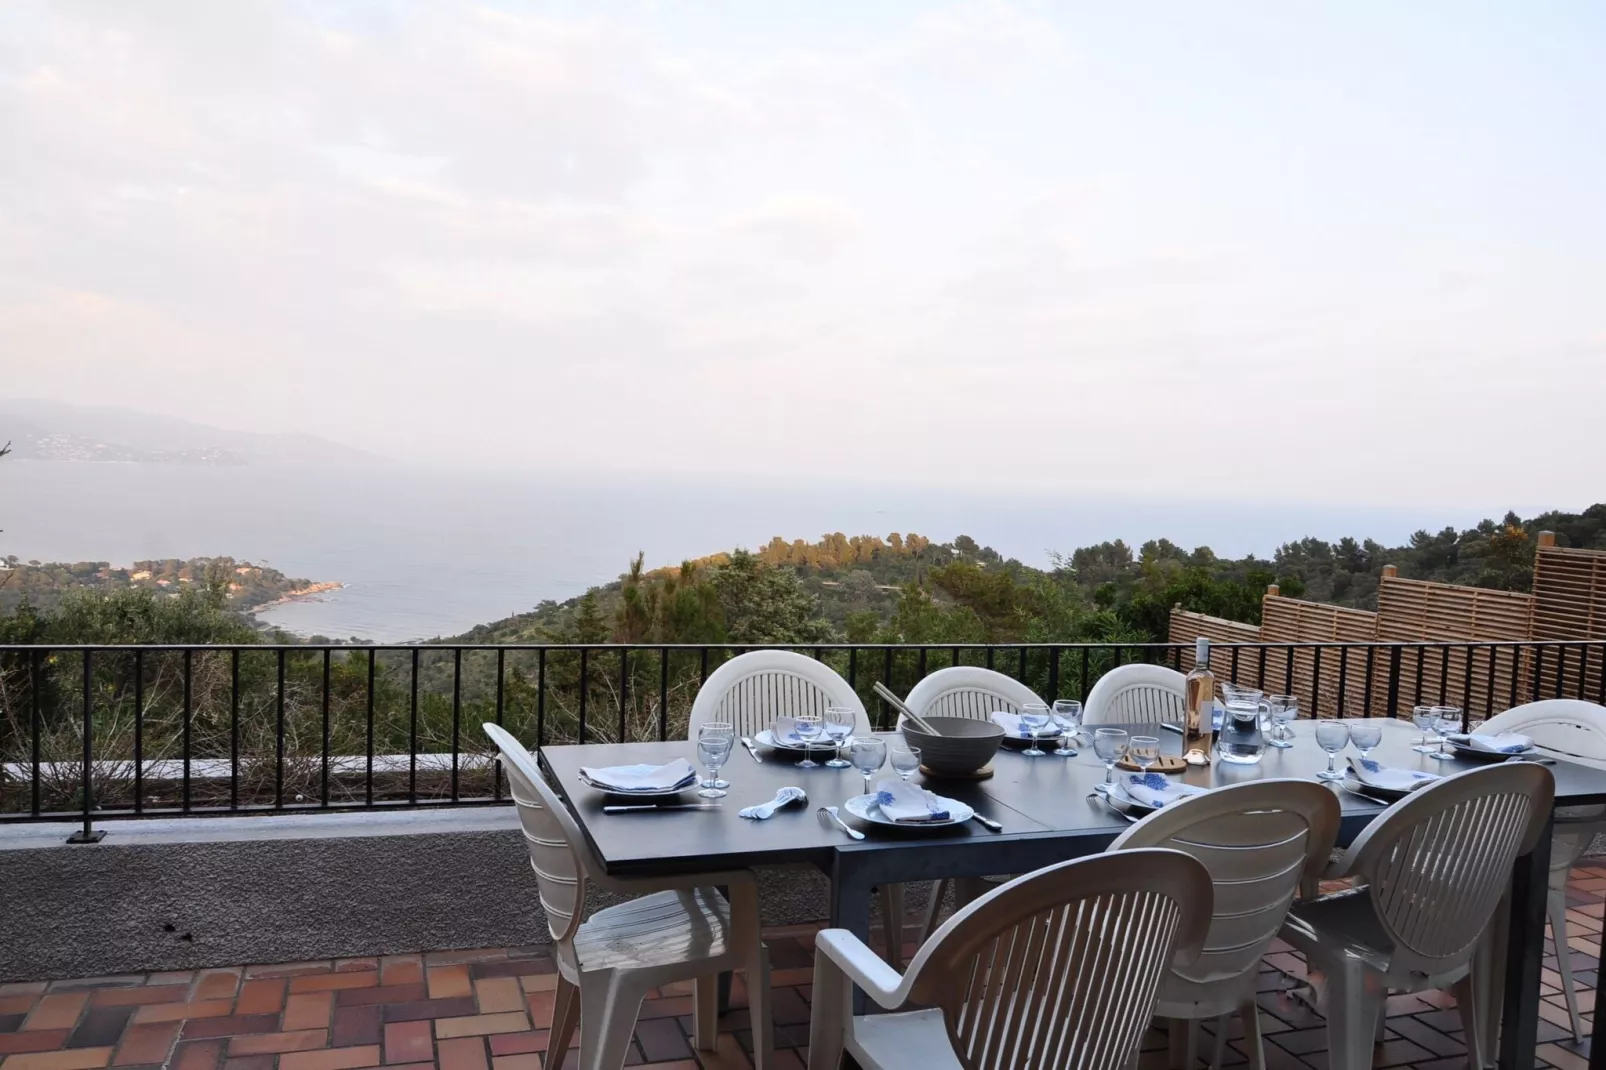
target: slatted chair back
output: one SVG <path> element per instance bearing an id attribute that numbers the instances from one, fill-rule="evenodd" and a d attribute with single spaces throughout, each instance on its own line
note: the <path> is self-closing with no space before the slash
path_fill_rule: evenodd
<path id="1" fill-rule="evenodd" d="M 1042 701 L 1028 686 L 1002 673 L 980 667 L 956 666 L 937 670 L 921 679 L 908 693 L 904 703 L 919 716 L 945 716 L 987 720 L 993 712 L 1003 711 L 1018 714 L 1023 704 Z"/>
<path id="2" fill-rule="evenodd" d="M 1185 676 L 1161 665 L 1134 664 L 1114 668 L 1099 679 L 1089 694 L 1084 707 L 1083 724 L 1088 726 L 1157 723 L 1182 724 L 1185 718 Z"/>
<path id="3" fill-rule="evenodd" d="M 1226 986 L 1247 980 L 1251 985 L 1262 958 L 1280 930 L 1303 878 L 1316 879 L 1328 863 L 1339 829 L 1341 808 L 1335 793 L 1323 785 L 1302 780 L 1278 779 L 1234 785 L 1172 803 L 1130 828 L 1109 847 L 1110 852 L 1157 846 L 1182 851 L 1199 860 L 1209 872 L 1214 885 L 1214 911 L 1199 960 L 1177 969 L 1162 987 L 1161 1000 L 1198 999 L 1202 986 Z"/>
<path id="4" fill-rule="evenodd" d="M 584 840 L 573 817 L 546 782 L 530 752 L 501 726 L 485 723 L 484 729 L 499 750 L 537 881 L 539 896 L 553 940 L 563 947 L 570 942 L 584 912 L 587 874 L 580 853 L 585 851 Z"/>
<path id="5" fill-rule="evenodd" d="M 1174 850 L 1138 850 L 1056 864 L 1018 878 L 978 899 L 949 919 L 920 950 L 908 971 L 911 1002 L 941 1008 L 952 1049 L 965 1070 L 1009 1070 L 1023 1066 L 1048 1070 L 1117 1070 L 1127 1064 L 1150 1020 L 1158 986 L 1168 969 L 1197 958 L 1208 929 L 1212 898 L 1209 874 L 1197 860 Z"/>
<path id="6" fill-rule="evenodd" d="M 824 663 L 796 652 L 764 650 L 744 653 L 719 666 L 703 684 L 692 705 L 687 736 L 695 741 L 699 727 L 705 722 L 726 722 L 734 725 L 738 735 L 750 737 L 772 726 L 779 716 L 795 716 L 803 711 L 823 714 L 829 706 L 843 706 L 855 711 L 855 734 L 868 734 L 874 730 L 861 700 L 846 680 Z"/>
<path id="7" fill-rule="evenodd" d="M 1365 882 L 1376 918 L 1395 947 L 1393 966 L 1432 975 L 1442 967 L 1460 964 L 1483 933 L 1509 881 L 1514 859 L 1534 848 L 1554 803 L 1554 778 L 1548 769 L 1536 763 L 1502 763 L 1447 777 L 1414 792 L 1385 811 L 1350 846 L 1351 870 Z"/>

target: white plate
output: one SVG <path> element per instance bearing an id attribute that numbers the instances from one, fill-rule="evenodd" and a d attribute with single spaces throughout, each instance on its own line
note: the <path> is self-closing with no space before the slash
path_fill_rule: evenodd
<path id="1" fill-rule="evenodd" d="M 1375 787 L 1367 785 L 1355 778 L 1352 774 L 1346 773 L 1344 779 L 1340 782 L 1345 789 L 1353 793 L 1364 796 L 1369 795 L 1379 799 L 1388 799 L 1397 800 L 1405 798 L 1411 792 L 1381 787 Z"/>
<path id="2" fill-rule="evenodd" d="M 936 797 L 941 805 L 949 811 L 950 820 L 939 822 L 893 822 L 882 814 L 873 793 L 848 798 L 842 806 L 849 814 L 869 823 L 885 827 L 905 829 L 944 828 L 972 820 L 975 812 L 971 807 L 955 800 L 940 796 Z"/>
<path id="3" fill-rule="evenodd" d="M 1489 762 L 1501 762 L 1511 757 L 1529 754 L 1536 750 L 1531 744 L 1523 750 L 1511 752 L 1493 752 L 1481 750 L 1458 742 L 1454 740 L 1448 740 L 1449 745 L 1456 756 L 1467 760 Z"/>
<path id="4" fill-rule="evenodd" d="M 852 741 L 851 735 L 839 745 L 833 745 L 823 734 L 806 748 L 799 744 L 784 743 L 776 739 L 771 729 L 764 729 L 754 735 L 754 741 L 757 745 L 769 749 L 801 754 L 807 750 L 814 753 L 821 753 L 837 749 L 845 749 Z"/>
<path id="5" fill-rule="evenodd" d="M 596 783 L 581 775 L 579 779 L 584 784 L 603 794 L 617 797 L 647 800 L 656 800 L 673 799 L 698 786 L 696 781 L 679 788 L 671 789 L 639 790 L 623 790 L 604 786 Z"/>

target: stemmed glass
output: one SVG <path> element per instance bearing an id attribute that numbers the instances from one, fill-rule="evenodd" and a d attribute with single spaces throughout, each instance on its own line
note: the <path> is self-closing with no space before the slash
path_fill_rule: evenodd
<path id="1" fill-rule="evenodd" d="M 794 731 L 803 743 L 803 758 L 795 764 L 797 768 L 817 768 L 819 763 L 812 761 L 811 748 L 813 741 L 822 731 L 823 721 L 821 714 L 811 711 L 798 714 L 795 718 Z"/>
<path id="2" fill-rule="evenodd" d="M 1412 712 L 1412 723 L 1425 734 L 1420 743 L 1412 748 L 1416 753 L 1433 754 L 1439 749 L 1437 742 L 1431 738 L 1437 733 L 1438 721 L 1436 706 L 1414 706 Z"/>
<path id="3" fill-rule="evenodd" d="M 1095 730 L 1094 743 L 1095 754 L 1106 766 L 1106 777 L 1104 782 L 1095 786 L 1095 791 L 1105 795 L 1110 792 L 1113 781 L 1113 772 L 1116 763 L 1127 749 L 1129 736 L 1127 730 L 1112 728 L 1099 728 Z"/>
<path id="4" fill-rule="evenodd" d="M 1075 739 L 1080 730 L 1080 722 L 1082 714 L 1082 703 L 1074 700 L 1056 700 L 1052 708 L 1051 719 L 1061 732 L 1058 743 L 1057 754 L 1062 757 L 1072 757 L 1077 755 L 1078 751 L 1074 744 Z"/>
<path id="5" fill-rule="evenodd" d="M 1050 722 L 1050 712 L 1048 707 L 1041 703 L 1025 703 L 1021 705 L 1020 721 L 1023 726 L 1030 730 L 1031 740 L 1030 746 L 1021 753 L 1026 756 L 1036 757 L 1045 755 L 1038 747 L 1038 732 Z"/>
<path id="6" fill-rule="evenodd" d="M 851 734 L 856 722 L 855 712 L 849 708 L 840 706 L 830 706 L 825 713 L 823 723 L 824 734 L 831 741 L 835 748 L 832 758 L 824 763 L 826 767 L 836 769 L 850 768 L 851 764 L 840 755 L 843 744 Z"/>
<path id="7" fill-rule="evenodd" d="M 1291 733 L 1287 725 L 1298 717 L 1299 701 L 1296 695 L 1274 695 L 1267 699 L 1270 706 L 1273 731 L 1268 745 L 1281 749 L 1290 748 L 1294 745 L 1290 739 Z"/>
<path id="8" fill-rule="evenodd" d="M 1462 709 L 1451 706 L 1434 706 L 1436 728 L 1439 738 L 1440 748 L 1428 756 L 1443 761 L 1452 759 L 1456 756 L 1448 748 L 1448 737 L 1451 733 L 1460 732 L 1462 725 Z"/>
<path id="9" fill-rule="evenodd" d="M 1318 773 L 1318 779 L 1326 781 L 1343 780 L 1343 773 L 1336 768 L 1336 755 L 1346 747 L 1350 740 L 1350 726 L 1341 720 L 1333 719 L 1318 721 L 1315 734 L 1318 746 L 1328 754 L 1328 767 Z"/>
<path id="10" fill-rule="evenodd" d="M 864 794 L 869 794 L 871 787 L 871 778 L 885 763 L 887 755 L 886 741 L 876 737 L 854 738 L 850 745 L 849 752 L 852 765 L 860 771 L 864 778 Z"/>
<path id="11" fill-rule="evenodd" d="M 1152 736 L 1132 736 L 1128 742 L 1127 757 L 1146 774 L 1160 757 L 1160 739 Z"/>
<path id="12" fill-rule="evenodd" d="M 733 748 L 736 737 L 736 732 L 733 724 L 724 722 L 706 722 L 699 727 L 698 734 L 699 744 L 705 735 L 712 737 L 716 736 L 726 738 Z M 728 789 L 731 783 L 718 777 L 717 770 L 708 781 L 700 785 L 704 788 Z"/>
<path id="13" fill-rule="evenodd" d="M 701 797 L 711 799 L 723 798 L 728 794 L 724 787 L 717 786 L 723 783 L 717 775 L 729 756 L 734 742 L 733 736 L 699 730 L 697 749 L 700 760 L 709 767 L 709 776 L 697 794 Z"/>
<path id="14" fill-rule="evenodd" d="M 1349 739 L 1359 751 L 1363 761 L 1369 758 L 1370 751 L 1380 744 L 1383 730 L 1381 725 L 1368 723 L 1359 723 L 1349 726 Z"/>
<path id="15" fill-rule="evenodd" d="M 913 774 L 919 769 L 921 751 L 917 748 L 895 745 L 890 750 L 890 764 L 904 782 L 908 781 Z"/>

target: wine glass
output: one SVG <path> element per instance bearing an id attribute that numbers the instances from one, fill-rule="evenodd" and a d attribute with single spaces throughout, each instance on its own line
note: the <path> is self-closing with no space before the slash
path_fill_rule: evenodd
<path id="1" fill-rule="evenodd" d="M 1095 754 L 1106 766 L 1106 779 L 1100 784 L 1095 786 L 1095 791 L 1105 795 L 1110 792 L 1113 781 L 1113 772 L 1116 762 L 1122 757 L 1128 746 L 1129 735 L 1126 730 L 1114 728 L 1099 728 L 1095 730 L 1094 743 Z"/>
<path id="2" fill-rule="evenodd" d="M 1025 756 L 1037 757 L 1045 754 L 1038 747 L 1038 732 L 1050 722 L 1050 712 L 1047 705 L 1033 702 L 1021 704 L 1020 723 L 1030 731 L 1031 742 L 1029 747 L 1022 752 Z"/>
<path id="3" fill-rule="evenodd" d="M 823 718 L 821 714 L 811 711 L 798 714 L 795 718 L 794 732 L 803 741 L 803 758 L 795 764 L 799 768 L 817 768 L 819 763 L 812 761 L 810 748 L 814 739 L 822 732 Z"/>
<path id="4" fill-rule="evenodd" d="M 1440 761 L 1452 759 L 1456 756 L 1448 748 L 1450 734 L 1460 732 L 1462 725 L 1462 709 L 1451 706 L 1434 706 L 1436 727 L 1439 736 L 1440 748 L 1429 756 Z"/>
<path id="5" fill-rule="evenodd" d="M 733 747 L 736 736 L 734 725 L 726 722 L 714 722 L 710 721 L 699 726 L 698 733 L 699 743 L 704 735 L 713 736 L 720 736 L 729 740 Z M 710 780 L 700 786 L 722 789 L 730 788 L 729 782 L 719 778 L 716 773 Z"/>
<path id="6" fill-rule="evenodd" d="M 729 757 L 733 743 L 733 737 L 716 734 L 705 734 L 700 732 L 697 743 L 697 749 L 700 760 L 709 768 L 709 776 L 697 794 L 701 797 L 711 799 L 723 798 L 727 795 L 726 789 L 718 786 L 721 782 L 718 776 L 719 771 Z"/>
<path id="7" fill-rule="evenodd" d="M 1061 730 L 1057 752 L 1060 757 L 1072 757 L 1077 755 L 1078 751 L 1074 744 L 1076 736 L 1079 732 L 1082 713 L 1082 705 L 1080 701 L 1062 699 L 1054 702 L 1051 713 L 1052 722 Z"/>
<path id="8" fill-rule="evenodd" d="M 1438 719 L 1435 706 L 1414 706 L 1412 712 L 1412 723 L 1425 734 L 1419 743 L 1411 749 L 1417 753 L 1431 754 L 1437 751 L 1438 745 L 1431 737 L 1436 733 Z"/>
<path id="9" fill-rule="evenodd" d="M 910 778 L 920 767 L 920 749 L 898 745 L 894 745 L 890 751 L 890 764 L 903 781 L 907 782 Z"/>
<path id="10" fill-rule="evenodd" d="M 1380 744 L 1383 730 L 1381 725 L 1373 723 L 1356 723 L 1349 726 L 1349 735 L 1350 741 L 1358 750 L 1363 761 L 1367 759 L 1371 751 Z"/>
<path id="11" fill-rule="evenodd" d="M 1336 768 L 1336 755 L 1346 747 L 1350 740 L 1350 726 L 1341 720 L 1332 719 L 1318 722 L 1315 735 L 1319 747 L 1328 754 L 1328 765 L 1326 769 L 1318 773 L 1318 779 L 1326 781 L 1343 780 L 1343 773 Z"/>
<path id="12" fill-rule="evenodd" d="M 1288 695 L 1273 695 L 1268 700 L 1274 729 L 1268 745 L 1281 749 L 1286 749 L 1293 746 L 1289 724 L 1298 718 L 1299 704 L 1298 696 Z"/>
<path id="13" fill-rule="evenodd" d="M 1160 758 L 1160 740 L 1153 736 L 1132 736 L 1129 741 L 1126 756 L 1146 774 L 1149 770 Z"/>
<path id="14" fill-rule="evenodd" d="M 864 778 L 864 793 L 869 795 L 871 788 L 871 778 L 885 763 L 887 756 L 886 740 L 872 736 L 861 738 L 855 738 L 850 745 L 849 754 L 852 765 L 860 771 Z"/>
<path id="15" fill-rule="evenodd" d="M 851 708 L 840 706 L 830 706 L 825 713 L 823 723 L 823 732 L 836 749 L 831 759 L 824 763 L 826 767 L 836 769 L 850 768 L 851 764 L 841 756 L 841 750 L 845 742 L 852 733 L 856 723 L 856 716 Z"/>

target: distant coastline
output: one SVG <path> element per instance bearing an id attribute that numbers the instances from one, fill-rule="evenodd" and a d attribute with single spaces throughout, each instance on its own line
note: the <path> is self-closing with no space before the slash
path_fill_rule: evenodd
<path id="1" fill-rule="evenodd" d="M 293 602 L 319 600 L 317 596 L 332 591 L 342 589 L 347 585 L 341 582 L 328 581 L 314 583 L 289 591 L 274 599 L 251 606 L 246 612 L 252 617 L 263 610 Z"/>

